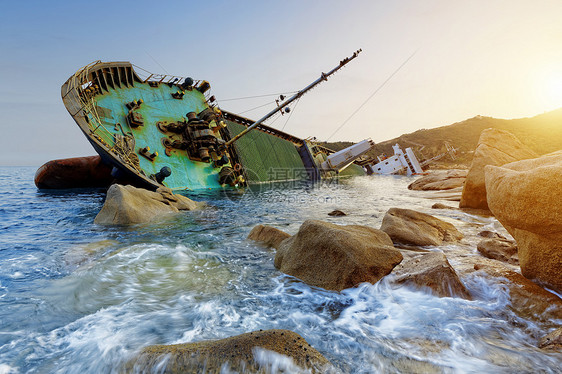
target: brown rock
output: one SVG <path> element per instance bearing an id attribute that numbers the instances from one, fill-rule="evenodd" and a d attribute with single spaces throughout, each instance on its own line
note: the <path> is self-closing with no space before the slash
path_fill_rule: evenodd
<path id="1" fill-rule="evenodd" d="M 486 184 L 488 195 L 488 202 L 492 212 L 518 243 L 518 253 L 522 274 L 526 277 L 545 285 L 557 291 L 562 292 L 562 227 L 562 161 L 562 150 L 536 159 L 520 161 L 499 167 L 490 166 L 486 167 Z"/>
<path id="2" fill-rule="evenodd" d="M 297 234 L 282 242 L 275 256 L 275 266 L 283 272 L 296 277 L 311 285 L 338 291 L 355 286 L 363 282 L 374 283 L 387 274 L 402 260 L 402 256 L 398 250 L 394 248 L 391 239 L 382 231 L 365 226 L 355 225 L 342 226 L 320 221 L 307 220 L 301 226 Z"/>
<path id="3" fill-rule="evenodd" d="M 454 210 L 458 209 L 458 208 L 450 206 L 440 203 L 434 203 L 431 208 L 434 209 L 445 209 Z"/>
<path id="4" fill-rule="evenodd" d="M 493 260 L 481 259 L 465 273 L 477 271 L 484 274 L 488 277 L 495 278 L 498 283 L 505 284 L 509 291 L 509 296 L 511 303 L 510 307 L 516 314 L 525 319 L 537 320 L 552 325 L 552 321 L 562 319 L 562 299 L 531 281 L 520 274 Z"/>
<path id="5" fill-rule="evenodd" d="M 419 192 L 418 197 L 429 199 L 436 199 L 450 201 L 456 201 L 456 202 L 460 201 L 462 193 L 462 187 L 459 187 L 447 190 L 427 191 L 423 192 Z"/>
<path id="6" fill-rule="evenodd" d="M 385 232 L 391 237 L 394 242 L 424 246 L 429 245 L 440 245 L 444 242 L 456 242 L 463 238 L 463 235 L 451 224 L 427 214 L 408 209 L 392 208 L 385 214 L 382 223 L 381 230 Z"/>
<path id="7" fill-rule="evenodd" d="M 53 160 L 46 163 L 37 170 L 35 175 L 34 182 L 39 189 L 63 189 L 80 188 L 109 187 L 114 178 L 111 176 L 112 167 L 103 163 L 100 156 L 89 156 L 85 157 L 81 157 Z"/>
<path id="8" fill-rule="evenodd" d="M 347 214 L 340 210 L 335 210 L 329 213 L 327 214 L 330 216 L 346 216 Z"/>
<path id="9" fill-rule="evenodd" d="M 450 170 L 446 171 L 433 172 L 429 175 L 421 177 L 409 185 L 407 189 L 414 190 L 447 190 L 462 187 L 466 178 L 467 172 L 466 170 Z"/>
<path id="10" fill-rule="evenodd" d="M 477 250 L 485 257 L 516 265 L 519 264 L 517 253 L 517 246 L 515 242 L 506 239 L 496 238 L 490 238 L 480 241 L 477 245 Z"/>
<path id="11" fill-rule="evenodd" d="M 433 294 L 440 297 L 461 297 L 466 299 L 470 299 L 470 294 L 463 284 L 443 253 L 435 252 L 414 255 L 400 263 L 393 271 L 391 281 L 394 283 L 410 285 L 420 288 L 425 288 L 430 289 Z"/>
<path id="12" fill-rule="evenodd" d="M 98 254 L 102 253 L 112 247 L 116 247 L 119 243 L 118 241 L 111 240 L 107 240 L 96 241 L 85 244 L 79 244 L 70 248 L 64 255 L 64 260 L 67 265 L 74 266 L 80 266 L 95 259 Z"/>
<path id="13" fill-rule="evenodd" d="M 562 327 L 553 331 L 541 339 L 539 343 L 539 348 L 549 350 L 555 350 L 562 351 Z"/>
<path id="14" fill-rule="evenodd" d="M 485 238 L 495 239 L 493 238 L 502 239 L 506 239 L 504 236 L 498 233 L 487 230 L 484 230 L 480 232 L 477 235 Z"/>
<path id="15" fill-rule="evenodd" d="M 253 332 L 219 340 L 170 345 L 156 345 L 145 348 L 135 360 L 127 364 L 126 372 L 152 372 L 156 370 L 160 373 L 223 373 L 225 365 L 232 371 L 248 373 L 269 373 L 268 366 L 275 364 L 274 359 L 282 357 L 288 357 L 293 360 L 282 372 L 291 372 L 307 370 L 313 373 L 323 373 L 333 368 L 328 360 L 320 353 L 306 342 L 300 335 L 288 330 L 268 330 Z M 264 366 L 266 370 L 260 371 Z"/>
<path id="16" fill-rule="evenodd" d="M 251 231 L 248 236 L 248 240 L 249 239 L 260 242 L 270 247 L 278 248 L 282 241 L 290 237 L 290 235 L 282 231 L 271 226 L 257 225 Z"/>
<path id="17" fill-rule="evenodd" d="M 120 224 L 131 224 L 148 222 L 159 216 L 184 210 L 193 210 L 203 207 L 204 203 L 192 201 L 186 197 L 179 195 L 174 195 L 169 188 L 160 188 L 155 192 L 127 185 L 114 184 L 108 190 L 105 202 L 101 210 L 95 218 L 94 223 L 103 225 Z"/>
<path id="18" fill-rule="evenodd" d="M 537 157 L 537 154 L 524 145 L 513 135 L 507 131 L 491 128 L 483 131 L 480 136 L 478 144 L 474 153 L 472 164 L 469 170 L 463 190 L 461 200 L 459 206 L 465 208 L 488 209 L 485 181 L 484 169 L 486 165 L 500 166 L 508 163 L 525 159 Z"/>

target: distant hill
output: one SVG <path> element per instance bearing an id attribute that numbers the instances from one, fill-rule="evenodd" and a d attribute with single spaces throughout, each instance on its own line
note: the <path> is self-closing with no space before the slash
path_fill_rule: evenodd
<path id="1" fill-rule="evenodd" d="M 562 149 L 562 108 L 556 110 L 528 118 L 506 120 L 489 117 L 477 116 L 451 125 L 430 129 L 423 129 L 386 141 L 378 143 L 370 155 L 374 157 L 383 153 L 389 155 L 393 154 L 392 145 L 398 143 L 403 148 L 412 147 L 420 159 L 427 159 L 446 151 L 445 142 L 448 142 L 458 150 L 457 159 L 453 162 L 448 156 L 439 161 L 444 167 L 452 164 L 469 165 L 472 159 L 472 155 L 482 130 L 489 128 L 496 128 L 506 130 L 512 133 L 522 142 L 541 155 Z M 352 144 L 352 142 L 323 143 L 327 147 L 337 150 L 342 149 Z"/>

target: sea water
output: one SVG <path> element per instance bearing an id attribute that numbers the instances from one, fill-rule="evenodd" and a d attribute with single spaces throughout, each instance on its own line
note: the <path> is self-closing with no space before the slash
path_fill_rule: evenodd
<path id="1" fill-rule="evenodd" d="M 484 229 L 504 231 L 495 219 L 451 210 L 430 210 L 435 201 L 422 198 L 419 192 L 406 190 L 411 178 L 390 176 L 358 177 L 337 183 L 324 183 L 313 187 L 296 183 L 257 187 L 242 191 L 211 191 L 187 196 L 208 202 L 208 209 L 167 216 L 153 223 L 128 226 L 106 227 L 92 223 L 105 198 L 104 190 L 38 191 L 33 183 L 35 168 L 1 167 L 0 178 L 0 373 L 115 373 L 144 347 L 154 344 L 171 344 L 223 338 L 260 329 L 289 329 L 301 335 L 344 373 L 561 373 L 562 355 L 537 349 L 538 339 L 562 321 L 551 321 L 548 325 L 518 317 L 509 308 L 508 289 L 500 283 L 475 274 L 461 278 L 475 299 L 441 298 L 407 287 L 391 286 L 384 280 L 374 285 L 366 283 L 339 293 L 309 286 L 273 267 L 275 252 L 245 238 L 256 224 L 270 224 L 293 235 L 305 219 L 318 219 L 339 224 L 359 224 L 379 228 L 385 212 L 392 207 L 409 208 L 436 215 L 454 224 L 466 236 L 461 243 L 426 249 L 445 252 L 453 266 L 477 257 L 477 232 Z M 337 208 L 349 214 L 344 217 L 331 217 L 326 214 Z"/>

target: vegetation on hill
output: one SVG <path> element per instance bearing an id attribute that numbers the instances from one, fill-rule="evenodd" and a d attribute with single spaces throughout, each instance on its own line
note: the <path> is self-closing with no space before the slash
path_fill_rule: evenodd
<path id="1" fill-rule="evenodd" d="M 412 147 L 420 160 L 430 158 L 442 153 L 446 152 L 445 142 L 447 142 L 457 150 L 456 161 L 446 156 L 440 162 L 444 167 L 456 164 L 469 166 L 472 159 L 472 155 L 482 131 L 487 128 L 496 128 L 509 131 L 513 134 L 522 142 L 540 155 L 556 151 L 562 149 L 562 108 L 533 117 L 507 120 L 481 116 L 477 116 L 451 125 L 430 129 L 422 129 L 408 134 L 404 134 L 396 138 L 378 143 L 368 155 L 374 157 L 383 153 L 389 155 L 393 154 L 392 145 L 398 143 L 403 148 Z M 338 151 L 354 143 L 341 141 L 343 142 L 322 143 L 327 147 Z"/>

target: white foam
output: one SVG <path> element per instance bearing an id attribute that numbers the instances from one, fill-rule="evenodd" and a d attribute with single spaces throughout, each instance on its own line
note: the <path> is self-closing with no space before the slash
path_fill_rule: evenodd
<path id="1" fill-rule="evenodd" d="M 10 366 L 6 364 L 0 364 L 0 374 L 15 374 L 19 373 L 19 370 Z"/>

